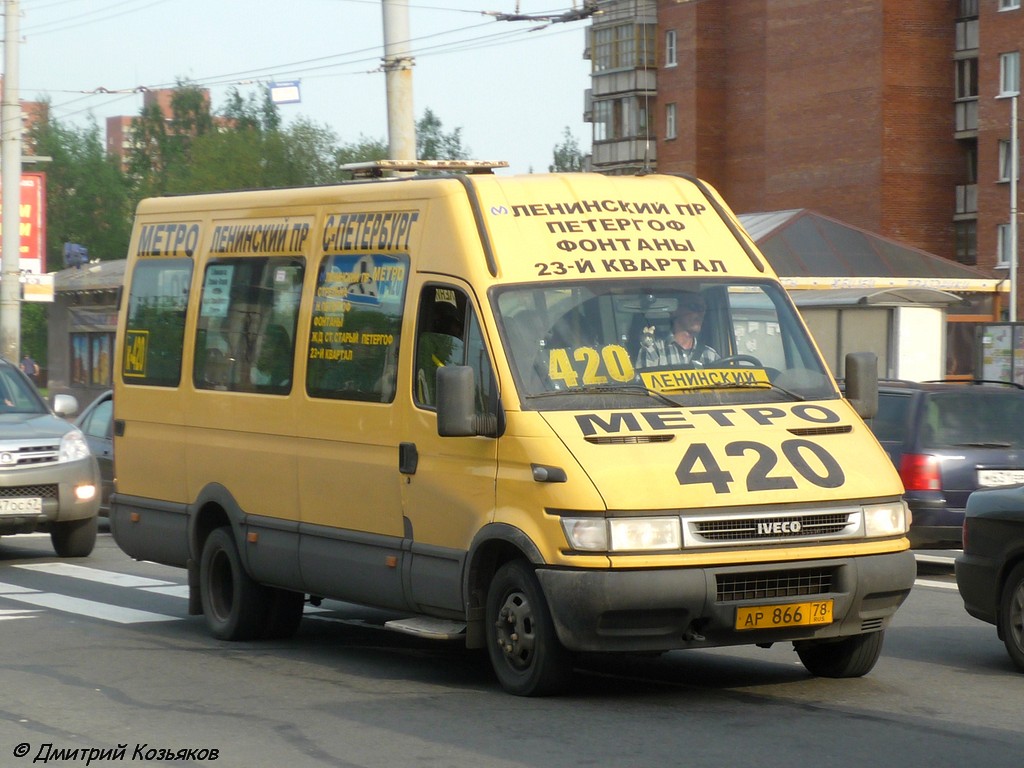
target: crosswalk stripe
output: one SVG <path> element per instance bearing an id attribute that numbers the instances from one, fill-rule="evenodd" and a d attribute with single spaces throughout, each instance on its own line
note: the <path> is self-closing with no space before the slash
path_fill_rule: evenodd
<path id="1" fill-rule="evenodd" d="M 38 572 L 124 587 L 151 587 L 173 585 L 174 582 L 91 568 L 69 563 L 55 562 L 53 563 L 23 564 L 16 564 L 12 567 Z"/>
<path id="2" fill-rule="evenodd" d="M 53 593 L 37 592 L 27 592 L 19 593 L 4 593 L 4 597 L 37 606 L 114 622 L 122 624 L 175 621 L 181 618 L 146 611 L 122 607 L 100 602 Z"/>

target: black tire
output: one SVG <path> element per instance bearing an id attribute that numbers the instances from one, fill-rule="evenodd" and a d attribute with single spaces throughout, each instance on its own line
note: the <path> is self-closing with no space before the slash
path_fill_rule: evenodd
<path id="1" fill-rule="evenodd" d="M 98 520 L 96 516 L 85 519 L 53 523 L 50 532 L 52 545 L 57 555 L 66 558 L 86 557 L 93 551 L 97 537 Z"/>
<path id="2" fill-rule="evenodd" d="M 230 526 L 213 530 L 204 544 L 200 562 L 200 597 L 206 622 L 213 636 L 222 640 L 241 641 L 259 638 L 264 629 L 269 610 L 270 601 L 266 590 L 248 576 L 242 564 Z"/>
<path id="3" fill-rule="evenodd" d="M 999 624 L 999 629 L 1008 653 L 1014 664 L 1020 671 L 1024 672 L 1024 563 L 1020 563 L 1013 569 L 1004 584 L 1000 603 Z"/>
<path id="4" fill-rule="evenodd" d="M 305 602 L 305 594 L 279 588 L 267 588 L 268 602 L 268 612 L 261 636 L 266 639 L 287 639 L 294 635 L 301 623 Z"/>
<path id="5" fill-rule="evenodd" d="M 884 638 L 884 630 L 838 639 L 796 644 L 796 649 L 802 663 L 811 674 L 819 677 L 838 678 L 860 677 L 871 671 L 880 656 Z"/>
<path id="6" fill-rule="evenodd" d="M 517 560 L 506 563 L 498 569 L 488 589 L 486 608 L 486 626 L 489 656 L 496 675 L 503 688 L 511 694 L 525 696 L 540 696 L 557 694 L 567 687 L 572 677 L 572 656 L 558 640 L 545 598 L 532 568 L 525 562 Z"/>

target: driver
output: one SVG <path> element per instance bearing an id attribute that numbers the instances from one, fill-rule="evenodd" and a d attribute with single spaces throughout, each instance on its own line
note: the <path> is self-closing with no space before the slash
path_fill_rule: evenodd
<path id="1" fill-rule="evenodd" d="M 676 309 L 671 318 L 671 332 L 664 338 L 655 338 L 653 325 L 644 329 L 644 334 L 640 349 L 636 358 L 635 368 L 639 369 L 677 365 L 696 367 L 703 367 L 719 358 L 718 353 L 711 347 L 698 340 L 706 310 L 706 302 L 699 292 L 685 291 L 678 296 Z"/>

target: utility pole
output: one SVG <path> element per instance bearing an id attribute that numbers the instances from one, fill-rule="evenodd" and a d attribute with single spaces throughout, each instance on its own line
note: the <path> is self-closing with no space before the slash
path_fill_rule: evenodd
<path id="1" fill-rule="evenodd" d="M 409 54 L 409 17 L 407 0 L 382 0 L 384 48 L 383 68 L 386 74 L 386 82 L 388 121 L 388 139 L 389 159 L 404 161 L 416 160 L 416 141 L 412 91 L 412 68 L 415 60 Z"/>
<path id="2" fill-rule="evenodd" d="M 0 107 L 0 145 L 0 196 L 2 203 L 0 246 L 0 354 L 16 364 L 20 357 L 20 261 L 21 141 L 22 121 L 19 94 L 18 50 L 19 40 L 19 0 L 4 0 L 4 76 L 2 100 Z"/>

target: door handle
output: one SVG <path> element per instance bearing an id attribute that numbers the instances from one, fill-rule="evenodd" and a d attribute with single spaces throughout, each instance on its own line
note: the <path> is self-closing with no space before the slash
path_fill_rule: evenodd
<path id="1" fill-rule="evenodd" d="M 415 444 L 410 442 L 403 442 L 399 444 L 399 471 L 404 474 L 410 475 L 416 472 L 418 461 L 418 452 Z"/>

